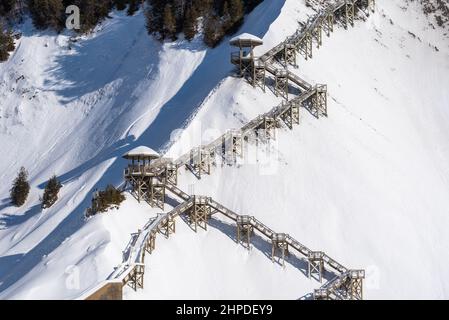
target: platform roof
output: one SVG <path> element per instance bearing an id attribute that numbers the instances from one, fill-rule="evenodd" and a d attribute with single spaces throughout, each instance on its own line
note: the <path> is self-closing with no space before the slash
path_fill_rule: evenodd
<path id="1" fill-rule="evenodd" d="M 123 158 L 128 159 L 136 158 L 145 159 L 155 159 L 160 158 L 160 157 L 159 153 L 148 147 L 144 146 L 139 146 L 129 151 L 123 155 Z"/>
<path id="2" fill-rule="evenodd" d="M 263 40 L 260 38 L 254 35 L 247 33 L 243 33 L 231 39 L 229 43 L 233 46 L 245 47 L 258 46 L 263 44 Z"/>

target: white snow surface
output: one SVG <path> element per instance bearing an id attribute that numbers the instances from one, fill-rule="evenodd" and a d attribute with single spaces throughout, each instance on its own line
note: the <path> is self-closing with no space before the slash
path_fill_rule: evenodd
<path id="1" fill-rule="evenodd" d="M 265 93 L 232 76 L 233 69 L 229 62 L 230 47 L 227 40 L 213 50 L 204 48 L 200 39 L 161 44 L 147 36 L 142 12 L 131 18 L 116 12 L 90 35 L 70 44 L 69 35 L 35 31 L 28 22 L 22 26 L 23 36 L 10 60 L 0 65 L 0 173 L 3 183 L 0 188 L 0 299 L 72 299 L 106 279 L 122 259 L 122 253 L 132 235 L 159 211 L 128 197 L 121 208 L 84 220 L 84 211 L 90 204 L 91 192 L 109 183 L 120 185 L 126 161 L 120 155 L 142 144 L 172 158 L 184 154 L 189 148 L 211 140 L 228 129 L 236 128 L 282 101 L 269 90 Z M 212 175 L 197 180 L 187 171 L 181 170 L 180 187 L 186 192 L 211 196 L 237 213 L 253 215 L 278 232 L 287 232 L 312 249 L 322 250 L 347 267 L 366 269 L 365 298 L 449 299 L 449 235 L 446 231 L 449 220 L 449 43 L 446 30 L 432 28 L 417 2 L 378 0 L 376 13 L 347 30 L 340 27 L 315 52 L 312 60 L 298 59 L 298 68 L 289 68 L 311 83 L 328 84 L 328 118 L 316 119 L 302 109 L 300 124 L 292 130 L 280 129 L 270 148 L 269 161 L 260 153 L 259 162 L 247 160 L 237 167 L 214 167 Z M 146 257 L 145 289 L 135 292 L 125 289 L 125 298 L 135 299 L 212 298 L 300 298 L 321 285 L 303 274 L 303 264 L 291 258 L 284 269 L 266 256 L 270 245 L 257 238 L 250 252 L 233 242 L 235 229 L 229 222 L 214 219 L 207 231 L 193 232 L 181 219 L 177 223 L 176 234 L 168 239 L 158 236 L 156 251 Z M 251 33 L 265 42 L 255 50 L 262 54 L 294 32 L 299 24 L 314 12 L 301 0 L 263 1 L 247 18 L 239 33 Z M 8 188 L 22 164 L 29 170 L 32 189 L 25 205 L 19 209 L 9 205 Z M 41 210 L 39 200 L 45 181 L 56 173 L 63 183 L 59 200 L 51 209 Z"/>

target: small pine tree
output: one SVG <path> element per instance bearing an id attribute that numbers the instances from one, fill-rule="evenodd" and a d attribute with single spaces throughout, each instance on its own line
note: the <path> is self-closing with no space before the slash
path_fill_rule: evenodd
<path id="1" fill-rule="evenodd" d="M 229 1 L 227 0 L 224 4 L 223 9 L 222 24 L 225 31 L 229 30 L 232 26 L 233 21 L 232 20 L 230 13 L 229 6 Z"/>
<path id="2" fill-rule="evenodd" d="M 59 181 L 56 176 L 52 176 L 49 180 L 45 188 L 43 196 L 41 200 L 42 202 L 42 208 L 47 209 L 45 208 L 49 208 L 57 201 L 58 197 L 58 194 L 62 186 L 62 185 Z"/>
<path id="3" fill-rule="evenodd" d="M 13 183 L 13 185 L 10 191 L 10 196 L 13 204 L 19 207 L 23 205 L 25 202 L 28 196 L 30 190 L 30 186 L 27 180 L 28 178 L 28 173 L 24 167 L 21 167 L 17 177 L 16 178 Z"/>
<path id="4" fill-rule="evenodd" d="M 214 15 L 209 17 L 206 21 L 204 29 L 204 41 L 209 47 L 214 48 L 220 41 L 223 38 L 224 34 L 223 28 L 221 24 L 219 19 Z"/>
<path id="5" fill-rule="evenodd" d="M 172 40 L 176 40 L 176 21 L 173 14 L 172 7 L 170 4 L 167 4 L 164 9 L 164 13 L 163 18 L 164 16 L 163 23 L 163 37 L 166 38 L 171 38 Z"/>
<path id="6" fill-rule="evenodd" d="M 139 0 L 129 0 L 129 4 L 127 12 L 127 15 L 131 16 L 135 15 L 133 14 L 139 10 L 140 3 L 139 5 Z"/>
<path id="7" fill-rule="evenodd" d="M 3 27 L 3 26 L 0 22 L 0 62 L 5 61 L 9 58 L 10 52 L 14 50 L 15 48 L 14 39 L 11 31 L 7 32 L 4 32 Z"/>
<path id="8" fill-rule="evenodd" d="M 126 199 L 122 192 L 111 185 L 108 185 L 104 191 L 100 191 L 96 192 L 92 200 L 92 204 L 91 208 L 88 208 L 86 214 L 87 217 L 94 215 L 101 212 L 106 212 L 112 207 L 118 208 L 122 202 Z"/>
<path id="9" fill-rule="evenodd" d="M 197 31 L 196 24 L 196 16 L 193 8 L 188 8 L 186 12 L 186 14 L 183 27 L 183 32 L 187 40 L 190 41 L 195 37 Z"/>
<path id="10" fill-rule="evenodd" d="M 64 9 L 62 0 L 29 0 L 29 3 L 28 3 L 34 26 L 39 29 L 45 29 L 50 27 L 58 31 L 62 30 L 63 24 L 63 15 Z"/>
<path id="11" fill-rule="evenodd" d="M 243 0 L 228 0 L 230 1 L 229 6 L 229 11 L 232 21 L 233 24 L 239 24 L 242 22 L 244 15 L 244 5 Z"/>

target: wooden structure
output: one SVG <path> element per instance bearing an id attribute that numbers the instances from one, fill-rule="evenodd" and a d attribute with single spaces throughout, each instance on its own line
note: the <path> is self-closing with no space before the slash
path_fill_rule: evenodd
<path id="1" fill-rule="evenodd" d="M 217 156 L 235 163 L 235 158 L 243 156 L 246 136 L 261 135 L 268 139 L 275 139 L 275 130 L 283 123 L 290 128 L 299 123 L 299 107 L 304 107 L 317 117 L 327 114 L 327 87 L 323 85 L 312 85 L 285 69 L 279 69 L 274 66 L 275 61 L 285 64 L 296 64 L 297 52 L 312 59 L 313 41 L 321 47 L 323 31 L 329 36 L 336 21 L 342 22 L 345 27 L 354 24 L 357 9 L 368 15 L 370 11 L 374 11 L 375 0 L 340 0 L 321 11 L 304 27 L 259 58 L 254 55 L 254 48 L 263 42 L 252 35 L 242 35 L 231 40 L 231 45 L 239 47 L 239 52 L 231 54 L 231 62 L 239 66 L 240 74 L 250 78 L 252 84 L 265 89 L 267 74 L 274 77 L 274 90 L 277 95 L 282 97 L 286 100 L 268 112 L 255 118 L 241 128 L 227 132 L 209 144 L 192 150 L 175 161 L 161 158 L 151 150 L 133 150 L 123 156 L 132 162 L 125 171 L 125 180 L 132 185 L 132 193 L 139 199 L 145 199 L 152 205 L 163 208 L 166 191 L 171 192 L 183 201 L 169 213 L 163 213 L 151 219 L 130 243 L 125 252 L 123 262 L 114 272 L 99 290 L 88 293 L 92 297 L 103 297 L 111 282 L 129 286 L 136 290 L 143 287 L 144 263 L 145 253 L 152 253 L 156 247 L 156 239 L 158 232 L 168 237 L 175 232 L 175 218 L 184 214 L 195 233 L 198 226 L 206 230 L 210 217 L 215 214 L 219 214 L 235 223 L 237 232 L 237 242 L 249 249 L 251 245 L 251 235 L 257 232 L 272 244 L 272 260 L 279 256 L 283 266 L 290 253 L 294 253 L 308 263 L 308 276 L 322 282 L 325 272 L 334 273 L 334 277 L 312 293 L 315 299 L 347 299 L 358 300 L 363 298 L 363 280 L 365 276 L 364 270 L 350 270 L 323 252 L 311 250 L 286 233 L 277 233 L 252 216 L 237 214 L 209 197 L 191 196 L 176 187 L 178 168 L 185 166 L 200 179 L 202 174 L 209 174 Z M 291 99 L 290 84 L 297 87 L 299 94 Z"/>
<path id="2" fill-rule="evenodd" d="M 263 44 L 262 40 L 256 36 L 246 33 L 244 33 L 230 40 L 229 45 L 240 48 L 238 52 L 231 52 L 231 63 L 239 67 L 239 73 L 241 77 L 249 77 L 254 79 L 256 71 L 255 65 L 255 59 L 254 48 Z"/>
<path id="3" fill-rule="evenodd" d="M 282 266 L 285 266 L 285 257 L 289 255 L 287 237 L 288 236 L 284 233 L 275 233 L 271 235 L 272 247 L 272 261 L 274 262 L 275 260 L 276 252 L 280 250 L 281 256 Z"/>
<path id="4" fill-rule="evenodd" d="M 324 271 L 331 272 L 336 275 L 313 293 L 315 299 L 348 299 L 357 300 L 363 298 L 363 281 L 365 274 L 363 270 L 350 270 L 331 258 L 321 251 L 312 251 L 289 235 L 285 233 L 277 233 L 252 216 L 239 215 L 209 197 L 197 196 L 189 196 L 184 193 L 176 191 L 174 195 L 179 197 L 184 201 L 168 213 L 161 214 L 149 220 L 142 230 L 134 237 L 125 251 L 123 262 L 102 286 L 89 293 L 88 296 L 101 296 L 110 282 L 120 282 L 123 286 L 127 285 L 136 290 L 143 287 L 145 253 L 152 253 L 156 247 L 156 237 L 158 233 L 162 234 L 167 237 L 175 232 L 175 219 L 181 215 L 185 215 L 189 224 L 194 225 L 195 232 L 198 225 L 207 231 L 208 220 L 212 215 L 219 214 L 235 223 L 237 231 L 237 242 L 242 244 L 245 248 L 249 249 L 251 245 L 251 235 L 256 232 L 272 243 L 272 259 L 274 263 L 276 257 L 280 257 L 283 267 L 290 252 L 296 252 L 299 258 L 303 257 L 308 263 L 308 275 L 322 282 Z"/>
<path id="5" fill-rule="evenodd" d="M 166 187 L 167 184 L 177 185 L 178 166 L 169 159 L 161 158 L 159 154 L 150 148 L 144 146 L 140 146 L 122 155 L 124 158 L 130 161 L 127 167 L 124 171 L 124 177 L 126 184 L 130 186 L 131 194 L 139 201 L 144 200 L 154 207 L 158 207 L 164 210 Z"/>
<path id="6" fill-rule="evenodd" d="M 250 243 L 251 236 L 254 230 L 254 229 L 251 223 L 251 217 L 249 216 L 238 216 L 236 220 L 237 228 L 237 242 L 240 243 L 246 243 L 246 247 L 249 251 L 250 247 Z M 247 241 L 242 241 L 243 239 Z"/>

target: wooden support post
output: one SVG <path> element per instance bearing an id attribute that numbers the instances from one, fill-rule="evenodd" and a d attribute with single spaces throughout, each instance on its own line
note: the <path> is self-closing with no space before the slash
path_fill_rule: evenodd
<path id="1" fill-rule="evenodd" d="M 139 288 L 143 288 L 144 272 L 144 265 L 138 264 L 133 269 L 130 273 L 128 277 L 124 279 L 124 283 L 125 283 L 129 286 L 135 291 Z"/>
<path id="2" fill-rule="evenodd" d="M 269 139 L 275 139 L 276 137 L 276 120 L 272 118 L 267 116 L 263 116 L 261 123 L 256 129 L 258 134 L 260 130 L 263 131 L 264 136 L 263 138 L 268 140 Z"/>
<path id="3" fill-rule="evenodd" d="M 313 37 L 311 33 L 309 31 L 306 35 L 307 48 L 308 56 L 309 58 L 313 58 Z"/>
<path id="4" fill-rule="evenodd" d="M 260 86 L 262 89 L 264 93 L 266 90 L 266 70 L 265 65 L 256 59 L 253 61 L 253 65 L 252 70 L 253 68 L 252 85 L 255 87 Z"/>
<path id="5" fill-rule="evenodd" d="M 286 106 L 284 106 L 284 102 L 282 102 L 282 106 L 281 107 L 282 109 L 286 108 L 286 109 L 280 116 L 281 120 L 282 119 L 289 129 L 293 129 L 293 125 L 299 123 L 299 116 L 298 103 L 295 100 L 288 102 Z"/>
<path id="6" fill-rule="evenodd" d="M 276 96 L 280 96 L 287 100 L 288 102 L 288 92 L 289 86 L 288 75 L 287 71 L 281 70 L 276 73 L 275 78 L 275 92 Z"/>
<path id="7" fill-rule="evenodd" d="M 304 35 L 302 39 L 297 43 L 296 49 L 304 56 L 305 60 L 307 60 L 312 57 L 313 43 L 313 39 L 312 35 L 310 31 L 309 31 L 304 34 Z"/>
<path id="8" fill-rule="evenodd" d="M 156 178 L 153 178 L 151 183 L 149 192 L 148 193 L 148 198 L 147 200 L 151 207 L 157 207 L 163 210 L 164 210 L 165 200 L 165 185 L 156 182 Z"/>
<path id="9" fill-rule="evenodd" d="M 171 234 L 175 233 L 176 229 L 175 224 L 175 219 L 170 216 L 169 216 L 160 221 L 157 230 L 167 238 L 169 238 L 170 234 Z"/>
<path id="10" fill-rule="evenodd" d="M 369 16 L 371 11 L 373 14 L 375 11 L 375 0 L 364 0 L 362 5 L 364 6 L 364 11 L 367 16 Z"/>
<path id="11" fill-rule="evenodd" d="M 283 56 L 284 62 L 285 60 L 285 65 L 292 64 L 290 65 L 296 66 L 296 51 L 295 46 L 291 44 L 285 43 L 284 45 Z"/>
<path id="12" fill-rule="evenodd" d="M 170 163 L 166 165 L 165 170 L 165 181 L 174 185 L 177 185 L 178 168 L 177 165 L 173 164 L 174 163 Z"/>
<path id="13" fill-rule="evenodd" d="M 285 257 L 289 255 L 287 239 L 287 235 L 284 233 L 278 233 L 272 235 L 272 261 L 274 262 L 277 250 L 281 251 L 281 254 L 282 266 L 285 267 Z"/>
<path id="14" fill-rule="evenodd" d="M 303 101 L 303 107 L 307 109 L 313 115 L 317 118 L 321 116 L 327 116 L 327 86 L 325 85 L 319 85 L 315 86 L 313 95 L 308 99 L 305 101 Z"/>
<path id="15" fill-rule="evenodd" d="M 198 226 L 207 231 L 207 226 L 209 217 L 211 212 L 211 209 L 208 203 L 209 199 L 210 198 L 198 196 L 194 196 L 193 202 L 194 204 L 190 211 L 188 212 L 188 216 L 189 222 L 193 227 L 194 231 L 197 232 L 197 228 Z"/>
<path id="16" fill-rule="evenodd" d="M 315 93 L 312 97 L 312 105 L 314 109 L 316 112 L 316 116 L 319 117 L 320 115 L 327 116 L 327 85 L 317 85 L 315 88 Z"/>
<path id="17" fill-rule="evenodd" d="M 323 289 L 319 288 L 321 289 L 316 289 L 314 290 L 313 299 L 316 300 L 330 300 L 330 298 L 329 293 L 327 289 Z"/>
<path id="18" fill-rule="evenodd" d="M 203 173 L 210 175 L 211 164 L 212 160 L 210 151 L 203 147 L 199 147 L 197 148 L 193 148 L 190 152 L 190 159 L 189 164 L 186 164 L 186 167 L 200 180 Z"/>
<path id="19" fill-rule="evenodd" d="M 319 48 L 322 44 L 322 25 L 321 23 L 317 25 L 313 31 L 314 36 L 317 42 L 317 48 Z"/>
<path id="20" fill-rule="evenodd" d="M 230 132 L 230 137 L 232 145 L 232 152 L 235 158 L 238 157 L 243 157 L 243 138 L 241 132 L 237 130 L 233 130 L 231 131 Z"/>
<path id="21" fill-rule="evenodd" d="M 334 13 L 329 11 L 325 19 L 324 20 L 324 26 L 326 30 L 327 36 L 330 37 L 331 32 L 335 31 L 334 30 Z"/>
<path id="22" fill-rule="evenodd" d="M 346 0 L 345 5 L 345 28 L 346 30 L 349 24 L 353 27 L 354 26 L 355 10 L 355 5 L 354 0 Z"/>
<path id="23" fill-rule="evenodd" d="M 236 220 L 237 226 L 237 242 L 243 244 L 243 241 L 241 241 L 242 237 L 245 237 L 246 243 L 246 247 L 249 251 L 250 247 L 250 239 L 253 232 L 253 227 L 251 223 L 251 217 L 249 216 L 237 216 L 237 222 Z"/>
<path id="24" fill-rule="evenodd" d="M 151 232 L 145 249 L 148 253 L 152 254 L 153 250 L 154 252 L 155 246 L 156 236 L 156 232 Z"/>
<path id="25" fill-rule="evenodd" d="M 291 111 L 292 123 L 295 124 L 299 124 L 299 102 L 295 101 L 293 101 L 291 107 Z"/>
<path id="26" fill-rule="evenodd" d="M 316 251 L 318 252 L 310 252 L 308 258 L 308 277 L 311 278 L 314 274 L 318 273 L 318 279 L 321 283 L 324 269 L 324 263 L 323 259 L 324 253 L 320 251 Z"/>
<path id="27" fill-rule="evenodd" d="M 365 278 L 365 274 L 364 270 L 351 270 L 349 273 L 349 277 L 347 281 L 347 285 L 346 285 L 348 297 L 352 300 L 363 300 L 363 279 Z"/>

